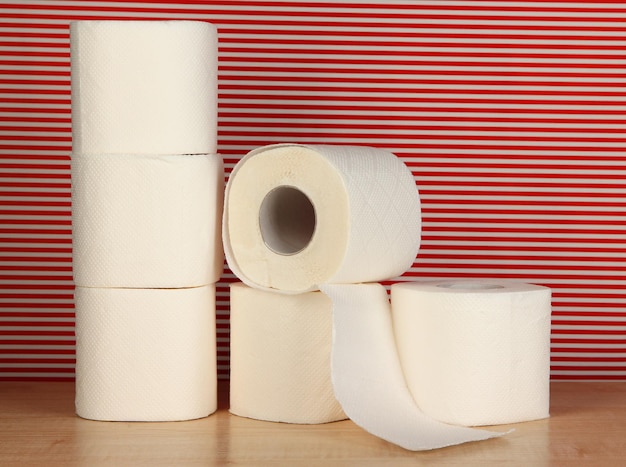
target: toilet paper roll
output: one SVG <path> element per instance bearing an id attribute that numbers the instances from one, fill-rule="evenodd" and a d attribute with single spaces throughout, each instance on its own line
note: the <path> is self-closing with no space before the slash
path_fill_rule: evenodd
<path id="1" fill-rule="evenodd" d="M 207 416 L 216 410 L 215 287 L 209 286 L 184 289 L 106 289 L 77 287 L 75 291 L 76 327 L 76 412 L 80 417 L 96 420 L 121 421 L 169 421 L 195 419 Z"/>
<path id="2" fill-rule="evenodd" d="M 230 412 L 236 415 L 267 421 L 308 424 L 325 423 L 347 418 L 334 396 L 331 382 L 330 357 L 332 333 L 331 303 L 328 297 L 318 291 L 295 295 L 285 295 L 251 288 L 241 283 L 235 283 L 230 285 Z"/>
<path id="3" fill-rule="evenodd" d="M 331 298 L 333 305 L 333 326 L 334 334 L 332 354 L 332 375 L 335 394 L 346 414 L 356 423 L 372 434 L 409 450 L 430 450 L 473 441 L 484 440 L 501 436 L 506 433 L 495 432 L 445 424 L 426 415 L 416 404 L 407 387 L 396 349 L 390 307 L 385 288 L 380 284 L 327 284 L 321 286 L 323 292 Z"/>
<path id="4" fill-rule="evenodd" d="M 223 202 L 224 174 L 222 158 L 218 155 L 123 155 L 107 154 L 72 157 L 71 164 L 72 188 L 73 262 L 74 281 L 78 286 L 101 287 L 164 288 L 200 286 L 216 282 L 222 273 L 224 256 L 221 243 L 220 224 Z"/>
<path id="5" fill-rule="evenodd" d="M 398 351 L 408 386 L 420 408 L 427 414 L 443 422 L 461 425 L 489 425 L 513 423 L 549 417 L 550 341 L 551 292 L 549 288 L 510 281 L 476 281 L 448 280 L 446 281 L 398 283 L 392 286 L 392 313 Z"/>
<path id="6" fill-rule="evenodd" d="M 138 153 L 143 154 L 199 154 L 216 152 L 217 130 L 217 29 L 209 23 L 198 21 L 78 21 L 70 23 L 70 40 L 72 107 L 72 141 L 74 154 Z"/>
<path id="7" fill-rule="evenodd" d="M 345 146 L 284 144 L 264 147 L 250 152 L 235 167 L 228 182 L 223 227 L 224 246 L 229 266 L 244 283 L 256 287 L 294 293 L 316 290 L 321 283 L 347 283 L 381 280 L 400 275 L 410 267 L 419 249 L 421 224 L 419 195 L 411 172 L 394 154 L 377 148 Z"/>

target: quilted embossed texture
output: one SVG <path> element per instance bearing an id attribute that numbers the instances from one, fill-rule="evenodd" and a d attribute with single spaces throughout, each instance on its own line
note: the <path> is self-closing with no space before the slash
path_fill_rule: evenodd
<path id="1" fill-rule="evenodd" d="M 184 420 L 204 417 L 216 411 L 215 290 L 212 285 L 187 289 L 103 289 L 78 287 L 75 292 L 76 314 L 76 411 L 80 417 L 97 420 L 126 421 L 165 421 Z"/>
<path id="2" fill-rule="evenodd" d="M 222 273 L 223 255 L 220 231 L 224 181 L 222 158 L 218 155 L 107 155 L 83 155 L 72 158 L 72 188 L 73 258 L 74 280 L 77 286 L 101 287 L 164 288 L 200 286 L 216 282 Z"/>
<path id="3" fill-rule="evenodd" d="M 330 357 L 332 333 L 331 304 L 329 298 L 318 291 L 295 295 L 286 295 L 251 288 L 241 283 L 231 284 L 231 311 L 230 315 L 231 343 L 230 410 L 233 414 L 250 418 L 279 422 L 312 424 L 329 422 L 347 418 L 334 396 L 331 381 Z"/>
<path id="4" fill-rule="evenodd" d="M 111 153 L 172 154 L 216 153 L 217 129 L 217 30 L 211 23 L 193 21 L 78 21 L 70 24 L 72 99 L 72 126 L 73 154 Z"/>
<path id="5" fill-rule="evenodd" d="M 329 278 L 328 283 L 352 283 L 386 279 L 401 275 L 410 268 L 418 252 L 421 239 L 421 212 L 419 194 L 412 174 L 403 162 L 393 154 L 377 148 L 321 145 L 312 147 L 327 158 L 340 172 L 350 198 L 350 224 L 351 234 L 342 266 L 333 277 Z"/>
<path id="6" fill-rule="evenodd" d="M 550 288 L 508 281 L 449 281 L 401 283 L 392 285 L 392 312 L 398 349 L 407 383 L 419 406 L 426 413 L 443 422 L 462 425 L 487 425 L 513 423 L 549 417 L 550 339 L 551 294 Z"/>

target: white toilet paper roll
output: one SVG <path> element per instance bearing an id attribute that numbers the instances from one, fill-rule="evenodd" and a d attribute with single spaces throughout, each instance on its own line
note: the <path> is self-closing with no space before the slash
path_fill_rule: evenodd
<path id="1" fill-rule="evenodd" d="M 97 420 L 122 421 L 169 421 L 195 419 L 207 416 L 216 410 L 215 287 L 209 286 L 185 289 L 106 289 L 77 287 L 75 291 L 76 323 L 76 412 L 80 417 Z"/>
<path id="2" fill-rule="evenodd" d="M 196 21 L 77 21 L 70 24 L 71 81 L 72 89 L 72 134 L 74 154 L 109 153 L 140 154 L 200 154 L 217 152 L 217 30 L 211 23 Z"/>
<path id="3" fill-rule="evenodd" d="M 72 183 L 73 269 L 75 285 L 94 287 L 168 288 L 199 286 L 214 283 L 219 279 L 223 268 L 223 251 L 221 243 L 220 224 L 223 201 L 224 175 L 222 158 L 218 155 L 122 155 L 108 154 L 72 157 L 71 166 Z"/>
<path id="4" fill-rule="evenodd" d="M 381 149 L 345 146 L 284 144 L 260 148 L 251 152 L 236 165 L 228 181 L 223 228 L 224 247 L 230 268 L 244 283 L 257 287 L 294 293 L 315 290 L 321 283 L 346 283 L 381 280 L 400 275 L 410 267 L 419 249 L 421 224 L 419 195 L 411 172 L 395 155 Z"/>
<path id="5" fill-rule="evenodd" d="M 332 355 L 332 375 L 335 394 L 346 414 L 356 423 L 374 435 L 410 450 L 430 450 L 473 441 L 478 441 L 501 436 L 506 434 L 444 424 L 423 413 L 412 398 L 406 384 L 396 350 L 389 302 L 385 288 L 379 284 L 322 284 L 322 291 L 332 299 L 334 335 Z"/>
<path id="6" fill-rule="evenodd" d="M 328 297 L 318 291 L 295 295 L 285 295 L 251 288 L 241 283 L 233 283 L 230 288 L 230 412 L 240 416 L 268 421 L 309 424 L 332 422 L 346 418 L 333 393 L 330 372 L 330 358 L 332 334 L 331 302 Z"/>
<path id="7" fill-rule="evenodd" d="M 419 407 L 427 414 L 446 423 L 471 426 L 513 423 L 549 417 L 550 339 L 551 293 L 550 288 L 510 281 L 476 281 L 448 280 L 444 281 L 399 283 L 392 285 L 392 314 L 399 355 L 408 385 Z"/>

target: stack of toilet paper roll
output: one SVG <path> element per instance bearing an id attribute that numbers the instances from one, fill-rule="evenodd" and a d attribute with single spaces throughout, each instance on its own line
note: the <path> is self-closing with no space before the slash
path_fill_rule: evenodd
<path id="1" fill-rule="evenodd" d="M 508 282 L 465 281 L 396 283 L 392 288 L 390 305 L 386 289 L 378 281 L 397 278 L 411 266 L 419 250 L 421 229 L 420 199 L 411 171 L 393 154 L 380 149 L 345 146 L 285 144 L 259 148 L 249 153 L 236 165 L 227 183 L 222 232 L 227 263 L 242 282 L 231 286 L 231 413 L 247 417 L 297 423 L 321 423 L 348 417 L 374 435 L 410 450 L 425 450 L 496 437 L 505 434 L 468 426 L 519 422 L 548 416 L 550 290 L 544 287 Z"/>
<path id="2" fill-rule="evenodd" d="M 216 154 L 217 90 L 217 31 L 210 23 L 190 21 L 78 21 L 70 25 L 73 147 L 71 161 L 72 189 L 73 256 L 76 318 L 76 412 L 81 417 L 100 420 L 147 421 L 183 420 L 204 417 L 216 411 L 215 285 L 222 272 L 223 253 L 219 228 L 223 202 L 224 172 L 222 158 Z"/>

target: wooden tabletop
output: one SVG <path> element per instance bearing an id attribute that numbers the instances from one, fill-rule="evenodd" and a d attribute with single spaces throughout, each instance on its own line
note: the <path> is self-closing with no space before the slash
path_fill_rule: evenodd
<path id="1" fill-rule="evenodd" d="M 505 437 L 422 452 L 411 452 L 369 435 L 349 420 L 320 425 L 297 425 L 266 422 L 238 417 L 228 413 L 227 387 L 222 384 L 219 411 L 206 418 L 194 421 L 154 423 L 98 422 L 81 419 L 74 415 L 74 383 L 1 382 L 0 387 L 0 466 L 162 466 L 206 465 L 303 466 L 383 466 L 407 465 L 482 466 L 486 465 L 559 466 L 586 465 L 609 467 L 626 465 L 626 383 L 554 382 L 551 386 L 551 419 L 494 427 L 495 430 L 516 429 Z"/>

